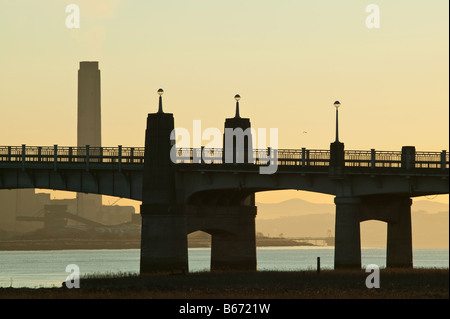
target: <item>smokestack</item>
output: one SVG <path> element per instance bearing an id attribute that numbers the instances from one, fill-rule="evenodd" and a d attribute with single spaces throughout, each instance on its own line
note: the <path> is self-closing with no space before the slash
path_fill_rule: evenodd
<path id="1" fill-rule="evenodd" d="M 101 147 L 101 101 L 100 72 L 98 62 L 80 62 L 80 67 L 78 71 L 78 111 L 77 134 L 77 141 L 78 147 L 84 147 L 88 144 L 91 148 L 96 147 Z M 91 219 L 101 215 L 100 213 L 102 205 L 102 196 L 79 193 L 77 195 L 77 215 Z"/>
<path id="2" fill-rule="evenodd" d="M 100 78 L 100 71 L 98 67 L 98 62 L 80 62 L 80 68 L 78 72 L 78 114 L 77 141 L 79 147 L 83 147 L 89 145 L 92 147 L 101 147 L 101 101 Z"/>

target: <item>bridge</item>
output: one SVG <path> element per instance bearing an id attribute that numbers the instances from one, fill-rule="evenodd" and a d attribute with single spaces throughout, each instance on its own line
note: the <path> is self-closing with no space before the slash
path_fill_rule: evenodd
<path id="1" fill-rule="evenodd" d="M 169 135 L 174 128 L 174 114 L 162 112 L 161 94 L 158 112 L 148 114 L 145 147 L 103 147 L 27 146 L 0 146 L 0 189 L 38 188 L 108 195 L 142 201 L 141 273 L 168 271 L 188 271 L 187 234 L 200 229 L 212 235 L 211 254 L 211 270 L 256 270 L 255 218 L 257 209 L 254 196 L 256 192 L 290 189 L 311 191 L 335 196 L 336 212 L 335 239 L 335 268 L 361 268 L 360 221 L 372 219 L 384 221 L 388 224 L 387 267 L 412 267 L 411 197 L 438 194 L 448 194 L 449 156 L 446 150 L 437 152 L 417 151 L 410 145 L 396 151 L 371 150 L 346 150 L 337 137 L 328 150 L 298 149 L 252 149 L 244 155 L 252 160 L 244 163 L 224 161 L 224 148 L 175 148 L 176 160 L 171 161 L 170 154 L 174 144 Z M 225 120 L 225 128 L 249 128 L 250 120 L 239 117 L 239 102 L 237 102 L 236 117 Z M 272 174 L 260 174 L 260 167 L 276 164 L 277 170 Z"/>
<path id="2" fill-rule="evenodd" d="M 145 147 L 93 147 L 29 146 L 20 146 L 0 146 L 0 189 L 38 188 L 108 195 L 142 201 L 142 183 Z M 241 188 L 254 188 L 260 191 L 267 189 L 292 189 L 313 191 L 333 195 L 338 195 L 333 178 L 326 188 L 321 177 L 329 179 L 331 150 L 287 149 L 273 150 L 272 162 L 276 159 L 278 170 L 272 177 L 258 174 L 259 167 L 267 165 L 265 160 L 260 160 L 259 155 L 266 159 L 271 149 L 253 150 L 253 162 L 244 164 L 228 164 L 223 162 L 223 148 L 209 149 L 178 148 L 177 153 L 179 159 L 176 164 L 177 171 L 181 174 L 187 175 L 200 173 L 201 177 L 233 172 L 241 176 L 235 180 L 230 180 L 227 185 L 217 185 L 218 188 L 232 188 L 236 185 Z M 412 197 L 443 193 L 441 187 L 447 183 L 449 164 L 449 155 L 445 150 L 440 152 L 415 152 L 413 148 L 404 148 L 404 151 L 348 150 L 344 151 L 344 166 L 346 178 L 356 178 L 369 177 L 373 182 L 373 187 L 358 188 L 353 191 L 357 196 L 389 193 L 393 191 L 386 188 L 397 177 L 396 193 L 408 194 Z M 215 188 L 213 184 L 204 185 L 194 178 L 195 188 L 188 191 L 186 200 L 197 192 Z M 415 156 L 408 162 L 404 161 L 411 150 Z M 201 153 L 207 154 L 212 160 L 201 160 Z M 316 185 L 321 179 L 322 185 Z"/>

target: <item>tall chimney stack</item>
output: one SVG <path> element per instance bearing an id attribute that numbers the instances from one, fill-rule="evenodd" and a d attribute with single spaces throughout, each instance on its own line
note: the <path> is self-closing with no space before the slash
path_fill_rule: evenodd
<path id="1" fill-rule="evenodd" d="M 78 146 L 83 147 L 89 145 L 92 147 L 101 147 L 101 100 L 100 77 L 100 71 L 98 67 L 98 62 L 80 62 L 80 68 L 78 72 Z"/>
<path id="2" fill-rule="evenodd" d="M 96 147 L 101 147 L 101 101 L 100 72 L 98 62 L 80 62 L 80 67 L 78 71 L 78 111 L 77 134 L 77 141 L 78 147 L 84 147 L 88 144 L 91 148 Z M 97 216 L 102 206 L 102 195 L 90 195 L 79 193 L 77 195 L 77 214 L 87 218 Z"/>

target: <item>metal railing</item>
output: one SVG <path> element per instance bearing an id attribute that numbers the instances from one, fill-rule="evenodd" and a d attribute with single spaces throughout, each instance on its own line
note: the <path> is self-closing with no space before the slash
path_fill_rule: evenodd
<path id="1" fill-rule="evenodd" d="M 377 151 L 373 150 L 369 151 L 349 150 L 344 153 L 345 166 L 354 167 L 382 168 L 398 168 L 402 166 L 402 151 Z"/>
<path id="2" fill-rule="evenodd" d="M 47 163 L 99 163 L 112 163 L 135 164 L 142 164 L 144 161 L 144 148 L 142 147 L 90 147 L 73 147 L 47 146 L 27 146 L 23 145 L 18 147 L 14 146 L 0 146 L 0 162 Z"/>
<path id="3" fill-rule="evenodd" d="M 211 148 L 213 149 L 199 148 L 195 149 L 191 148 L 182 148 L 177 150 L 175 158 L 172 158 L 174 162 L 187 164 L 227 164 L 236 162 L 240 163 L 250 163 L 256 165 L 267 165 L 269 160 L 273 161 L 277 160 L 278 165 L 285 166 L 328 166 L 330 159 L 330 150 L 309 150 L 303 149 L 299 150 L 293 149 L 281 149 L 275 150 L 270 148 L 266 149 L 254 149 L 251 153 L 247 152 L 238 153 L 234 158 L 230 156 L 229 161 L 225 156 L 222 148 Z M 235 160 L 241 155 L 241 162 Z"/>
<path id="4" fill-rule="evenodd" d="M 109 164 L 113 163 L 122 164 L 143 164 L 145 148 L 141 147 L 77 147 L 45 146 L 0 146 L 0 163 L 10 162 L 14 163 L 21 162 L 23 166 L 27 163 L 90 163 Z M 402 151 L 377 151 L 373 149 L 369 151 L 359 150 L 345 150 L 344 155 L 345 167 L 378 168 L 411 168 L 444 169 L 449 169 L 449 155 L 448 151 L 434 152 L 415 152 L 406 165 Z M 242 162 L 258 165 L 268 165 L 269 161 L 276 162 L 278 166 L 321 167 L 330 166 L 330 150 L 286 149 L 273 149 L 269 148 L 250 152 L 237 153 L 237 157 L 241 156 Z M 207 149 L 202 147 L 197 149 L 189 148 L 174 149 L 171 155 L 173 162 L 179 164 L 225 164 L 232 163 L 236 159 L 225 158 L 222 148 Z"/>

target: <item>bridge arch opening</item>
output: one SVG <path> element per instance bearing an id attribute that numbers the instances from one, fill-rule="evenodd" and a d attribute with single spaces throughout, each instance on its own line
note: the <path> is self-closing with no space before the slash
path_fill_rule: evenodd
<path id="1" fill-rule="evenodd" d="M 207 271 L 211 271 L 211 251 L 212 235 L 206 231 L 198 230 L 192 232 L 188 234 L 188 250 L 189 268 L 189 272 Z"/>
<path id="2" fill-rule="evenodd" d="M 288 190 L 278 190 L 272 191 L 257 192 L 255 201 L 257 206 L 256 225 L 256 232 L 261 233 L 266 237 L 279 237 L 290 238 L 311 237 L 316 238 L 329 236 L 329 229 L 334 237 L 335 219 L 335 213 L 334 196 L 306 191 Z"/>
<path id="3" fill-rule="evenodd" d="M 449 245 L 449 197 L 448 193 L 443 195 L 433 195 L 416 197 L 412 198 L 413 202 L 411 207 L 412 241 L 413 248 L 424 249 L 436 248 L 443 249 L 448 249 Z"/>
<path id="4" fill-rule="evenodd" d="M 361 264 L 363 268 L 370 264 L 375 264 L 382 268 L 386 267 L 386 258 L 387 236 L 387 222 L 378 220 L 371 219 L 371 220 L 362 221 L 360 224 L 360 232 L 362 256 Z"/>

